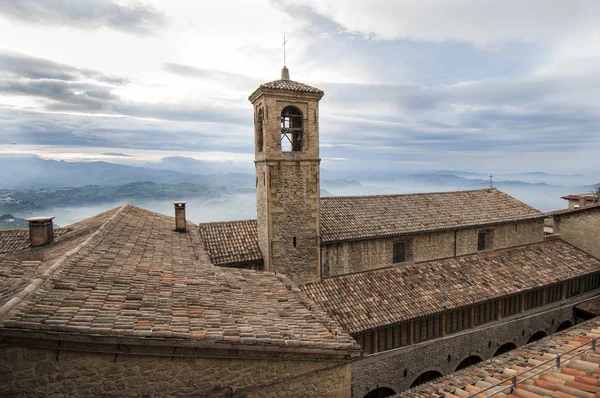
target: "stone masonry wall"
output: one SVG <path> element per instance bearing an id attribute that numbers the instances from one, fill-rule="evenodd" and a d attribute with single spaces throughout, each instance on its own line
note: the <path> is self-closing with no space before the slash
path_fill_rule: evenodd
<path id="1" fill-rule="evenodd" d="M 351 364 L 341 362 L 244 359 L 176 358 L 149 356 L 136 356 L 104 354 L 8 346 L 0 350 L 0 396 L 33 397 L 94 396 L 111 396 L 118 397 L 157 396 L 166 397 L 186 395 L 197 397 L 299 397 L 308 396 L 350 397 Z M 62 342 L 62 348 L 117 350 L 118 346 L 104 347 L 88 344 Z M 23 343 L 56 346 L 56 341 L 19 341 Z M 174 353 L 172 347 L 166 352 Z"/>
<path id="2" fill-rule="evenodd" d="M 398 237 L 322 244 L 321 253 L 323 276 L 337 275 L 383 267 L 392 265 L 392 245 L 397 242 L 408 242 L 408 262 L 418 262 L 450 257 L 454 256 L 455 235 L 454 231 L 446 231 Z M 456 255 L 462 255 L 476 253 L 478 232 L 493 229 L 493 249 L 498 249 L 543 241 L 543 220 L 529 220 L 515 223 L 509 223 L 479 228 L 469 228 L 458 230 L 456 234 Z"/>
<path id="3" fill-rule="evenodd" d="M 559 234 L 561 238 L 575 246 L 597 257 L 600 257 L 600 208 L 585 210 L 562 215 L 555 217 L 555 233 Z"/>
<path id="4" fill-rule="evenodd" d="M 288 275 L 297 283 L 313 281 L 320 279 L 319 236 L 319 163 L 315 161 L 301 161 L 299 162 L 278 162 L 273 165 L 269 164 L 269 176 L 271 185 L 269 203 L 273 270 Z"/>
<path id="5" fill-rule="evenodd" d="M 319 212 L 319 195 L 320 197 L 318 106 L 319 95 L 283 92 L 268 92 L 254 102 L 255 114 L 263 113 L 263 149 L 255 148 L 255 158 L 257 177 L 257 222 L 259 246 L 264 258 L 265 270 L 286 274 L 299 284 L 320 279 Z M 282 152 L 281 141 L 281 111 L 290 104 L 301 110 L 303 117 L 302 152 Z M 261 129 L 257 127 L 255 131 L 255 143 L 259 142 L 258 135 Z"/>
<path id="6" fill-rule="evenodd" d="M 370 391 L 380 387 L 389 387 L 397 393 L 408 389 L 418 376 L 428 371 L 436 371 L 444 375 L 454 372 L 459 364 L 469 356 L 477 356 L 485 361 L 491 358 L 498 348 L 506 343 L 513 343 L 518 347 L 526 344 L 530 337 L 540 330 L 550 335 L 565 321 L 575 322 L 573 307 L 573 303 L 559 308 L 547 309 L 535 314 L 510 320 L 501 320 L 481 328 L 415 345 L 370 355 L 353 363 L 352 368 L 352 397 L 361 398 Z"/>

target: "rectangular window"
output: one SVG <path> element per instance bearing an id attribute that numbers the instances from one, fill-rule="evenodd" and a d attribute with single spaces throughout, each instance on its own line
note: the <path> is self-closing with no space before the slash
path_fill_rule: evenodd
<path id="1" fill-rule="evenodd" d="M 398 263 L 405 262 L 406 260 L 406 242 L 399 242 L 393 244 L 393 263 Z"/>
<path id="2" fill-rule="evenodd" d="M 478 235 L 478 243 L 477 250 L 479 251 L 486 250 L 486 233 L 484 232 L 479 232 Z"/>

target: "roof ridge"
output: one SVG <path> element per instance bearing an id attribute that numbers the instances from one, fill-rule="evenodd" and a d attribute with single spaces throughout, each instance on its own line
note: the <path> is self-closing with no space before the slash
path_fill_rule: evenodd
<path id="1" fill-rule="evenodd" d="M 449 194 L 470 192 L 474 192 L 490 190 L 495 190 L 503 193 L 505 192 L 501 191 L 494 187 L 488 187 L 484 188 L 468 190 L 444 191 L 426 192 L 409 193 L 395 194 L 385 194 L 363 195 L 335 196 L 320 197 L 320 200 L 329 199 L 361 198 L 384 197 L 390 197 L 413 196 L 419 196 L 437 194 Z"/>
<path id="2" fill-rule="evenodd" d="M 93 239 L 101 234 L 105 230 L 107 225 L 115 219 L 126 209 L 133 207 L 128 204 L 124 204 L 111 217 L 102 223 L 98 229 L 94 232 L 83 242 L 76 247 L 57 259 L 41 276 L 31 281 L 21 292 L 14 296 L 0 308 L 0 317 L 2 317 L 12 310 L 17 305 L 20 303 L 41 285 L 45 281 L 55 274 L 55 273 L 69 258 L 73 256 L 90 243 Z"/>
<path id="3" fill-rule="evenodd" d="M 337 336 L 339 331 L 344 332 L 343 328 L 338 324 L 336 320 L 332 317 L 317 303 L 313 300 L 303 291 L 297 286 L 293 282 L 289 277 L 283 274 L 274 274 L 279 281 L 283 283 L 286 288 L 291 292 L 295 294 L 301 304 L 333 335 Z"/>
<path id="4" fill-rule="evenodd" d="M 228 224 L 244 222 L 255 222 L 258 220 L 256 219 L 246 219 L 242 220 L 238 220 L 220 221 L 215 221 L 200 223 L 198 223 L 198 227 L 205 225 L 222 224 Z"/>

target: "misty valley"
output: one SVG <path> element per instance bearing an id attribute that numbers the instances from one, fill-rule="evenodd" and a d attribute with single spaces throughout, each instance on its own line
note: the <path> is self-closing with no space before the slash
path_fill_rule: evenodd
<path id="1" fill-rule="evenodd" d="M 188 219 L 196 223 L 224 220 L 252 219 L 256 217 L 255 194 L 255 175 L 248 173 L 221 172 L 212 174 L 200 174 L 205 164 L 194 159 L 180 158 L 185 166 L 175 170 L 133 166 L 102 162 L 71 162 L 44 160 L 34 156 L 0 156 L 0 218 L 0 229 L 20 228 L 26 225 L 22 219 L 42 215 L 55 216 L 56 225 L 65 226 L 126 203 L 171 216 L 173 201 L 184 200 L 188 202 L 187 211 Z M 484 174 L 456 170 L 409 172 L 337 171 L 322 169 L 321 196 L 392 194 L 479 189 L 489 186 L 489 177 Z M 560 197 L 570 193 L 592 191 L 596 182 L 593 177 L 582 175 L 557 175 L 535 172 L 531 173 L 497 175 L 492 180 L 494 186 L 540 210 L 547 211 L 563 208 L 567 205 Z"/>

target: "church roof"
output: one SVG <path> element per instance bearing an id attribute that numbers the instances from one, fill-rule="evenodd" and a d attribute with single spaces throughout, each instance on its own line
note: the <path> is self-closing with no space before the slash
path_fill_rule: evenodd
<path id="1" fill-rule="evenodd" d="M 593 319 L 560 332 L 539 341 L 529 344 L 462 370 L 396 395 L 393 397 L 418 398 L 430 397 L 435 398 L 443 397 L 448 398 L 488 396 L 502 388 L 511 385 L 513 376 L 517 376 L 518 383 L 516 390 L 512 394 L 509 388 L 502 391 L 505 395 L 499 394 L 494 397 L 508 396 L 514 397 L 595 397 L 600 391 L 599 359 L 596 350 L 592 349 L 592 340 L 600 338 L 600 319 Z M 562 361 L 560 369 L 556 365 L 556 355 L 561 355 Z M 482 391 L 489 388 L 493 390 Z M 493 387 L 501 383 L 501 386 Z"/>
<path id="2" fill-rule="evenodd" d="M 445 230 L 544 217 L 543 213 L 494 188 L 448 192 L 388 195 L 331 197 L 320 198 L 321 239 L 323 243 L 347 240 L 365 239 Z"/>
<path id="3" fill-rule="evenodd" d="M 357 333 L 482 302 L 499 298 L 567 280 L 573 278 L 600 271 L 600 261 L 560 239 L 490 252 L 450 258 L 333 277 L 317 282 L 301 286 L 308 296 L 317 303 L 349 333 Z"/>
<path id="4" fill-rule="evenodd" d="M 258 245 L 257 226 L 256 220 L 243 220 L 245 221 L 218 222 L 199 224 L 199 232 L 206 251 L 212 264 L 221 266 L 226 265 L 232 266 L 255 262 L 262 262 L 263 258 Z"/>
<path id="5" fill-rule="evenodd" d="M 210 264 L 203 250 L 198 230 L 190 223 L 187 233 L 174 232 L 174 218 L 126 205 L 71 226 L 72 230 L 49 245 L 0 256 L 0 335 L 24 334 L 53 338 L 104 341 L 132 342 L 151 341 L 166 345 L 199 347 L 273 349 L 281 351 L 298 350 L 314 354 L 359 355 L 360 349 L 356 342 L 304 294 L 284 276 L 266 272 L 216 267 Z"/>
<path id="6" fill-rule="evenodd" d="M 0 254 L 12 253 L 28 248 L 30 243 L 29 240 L 29 230 L 25 229 L 16 229 L 12 230 L 0 231 Z M 70 229 L 64 228 L 54 228 L 54 237 L 56 238 L 70 231 Z"/>
<path id="7" fill-rule="evenodd" d="M 290 91 L 294 92 L 307 93 L 324 94 L 323 90 L 295 81 L 291 80 L 280 79 L 266 83 L 260 85 L 260 88 L 267 89 L 279 90 Z"/>
<path id="8" fill-rule="evenodd" d="M 369 239 L 446 230 L 545 217 L 543 213 L 494 188 L 479 190 L 395 195 L 328 197 L 320 198 L 320 211 L 321 243 L 329 243 L 347 240 Z M 214 265 L 234 265 L 263 260 L 257 242 L 257 227 L 256 220 L 243 220 L 200 224 L 200 234 L 209 257 Z"/>

